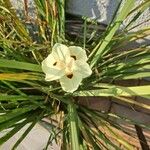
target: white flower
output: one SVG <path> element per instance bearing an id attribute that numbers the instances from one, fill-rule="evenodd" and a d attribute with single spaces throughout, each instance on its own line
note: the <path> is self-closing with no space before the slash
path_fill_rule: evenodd
<path id="1" fill-rule="evenodd" d="M 85 50 L 84 50 L 81 48 L 76 46 L 72 46 L 68 47 L 62 44 L 56 43 L 52 49 L 52 53 L 48 55 L 48 56 L 42 63 L 42 69 L 43 71 L 46 75 L 45 80 L 48 81 L 59 80 L 63 90 L 67 92 L 73 92 L 78 89 L 80 82 L 81 84 L 82 79 L 87 77 L 91 75 L 92 73 L 90 67 L 86 61 L 87 61 L 87 56 Z"/>

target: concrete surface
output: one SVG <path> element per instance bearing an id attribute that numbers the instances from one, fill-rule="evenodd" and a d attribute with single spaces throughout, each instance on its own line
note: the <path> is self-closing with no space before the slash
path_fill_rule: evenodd
<path id="1" fill-rule="evenodd" d="M 117 4 L 118 6 L 120 0 L 81 0 L 83 1 L 79 0 L 68 0 L 67 5 L 67 12 L 73 14 L 75 14 L 81 16 L 85 16 L 93 19 L 97 19 L 100 22 L 107 24 L 111 21 L 114 11 L 117 7 Z"/>
<path id="2" fill-rule="evenodd" d="M 117 7 L 120 2 L 120 0 L 81 0 L 67 0 L 66 9 L 67 12 L 73 14 L 75 14 L 81 16 L 85 16 L 93 19 L 97 19 L 98 21 L 102 23 L 109 24 L 112 19 L 112 18 Z M 148 8 L 134 24 L 135 25 L 140 23 L 144 21 L 149 18 L 150 18 L 150 8 Z M 135 0 L 135 6 L 139 5 L 141 3 L 145 1 L 143 0 Z M 150 25 L 150 21 L 148 22 L 146 22 L 141 26 L 136 29 L 138 29 L 142 27 L 145 27 Z M 132 17 L 131 15 L 124 23 L 124 26 Z"/>
<path id="3" fill-rule="evenodd" d="M 31 131 L 21 143 L 17 148 L 16 150 L 43 150 L 45 147 L 47 143 L 49 136 L 49 132 L 44 128 L 40 125 L 38 124 L 36 124 L 34 128 Z M 17 140 L 22 134 L 28 126 L 27 124 L 25 127 L 16 134 L 9 140 L 0 147 L 0 150 L 11 150 Z M 51 147 L 50 145 L 48 148 L 48 150 L 60 150 L 60 149 L 54 142 Z M 5 134 L 7 133 L 7 131 L 4 131 L 0 132 L 0 137 Z"/>

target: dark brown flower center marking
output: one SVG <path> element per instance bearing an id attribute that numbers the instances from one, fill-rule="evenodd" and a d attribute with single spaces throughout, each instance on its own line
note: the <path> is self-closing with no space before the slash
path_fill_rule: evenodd
<path id="1" fill-rule="evenodd" d="M 67 76 L 70 80 L 73 76 L 73 74 L 68 74 Z"/>
<path id="2" fill-rule="evenodd" d="M 55 66 L 57 65 L 57 62 L 56 62 L 52 65 Z"/>
<path id="3" fill-rule="evenodd" d="M 76 56 L 72 55 L 71 54 L 72 59 L 73 57 L 75 61 L 76 60 Z"/>

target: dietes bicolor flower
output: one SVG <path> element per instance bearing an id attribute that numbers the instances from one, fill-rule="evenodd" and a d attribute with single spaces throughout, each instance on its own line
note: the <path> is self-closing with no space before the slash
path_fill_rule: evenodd
<path id="1" fill-rule="evenodd" d="M 91 69 L 87 62 L 87 58 L 86 51 L 80 47 L 76 46 L 72 46 L 66 47 L 68 46 L 61 44 L 57 43 L 53 46 L 51 54 L 49 54 L 47 58 L 42 62 L 42 69 L 43 71 L 46 75 L 45 80 L 48 81 L 59 80 L 61 85 L 62 89 L 67 92 L 71 92 L 71 93 L 78 89 L 79 86 L 82 81 L 82 79 L 87 77 L 91 75 L 92 73 Z"/>

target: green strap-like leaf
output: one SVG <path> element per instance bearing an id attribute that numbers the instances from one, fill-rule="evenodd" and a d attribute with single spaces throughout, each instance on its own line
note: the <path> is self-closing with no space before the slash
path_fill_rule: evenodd
<path id="1" fill-rule="evenodd" d="M 34 74 L 28 73 L 0 73 L 0 80 L 17 81 L 15 80 L 41 80 L 43 79 L 39 76 L 41 75 L 36 74 L 38 75 Z"/>
<path id="2" fill-rule="evenodd" d="M 31 100 L 39 100 L 44 99 L 44 96 L 36 96 L 32 95 L 28 96 L 20 95 L 4 95 L 0 94 L 0 101 L 5 101 L 3 100 L 12 101 L 18 101 Z"/>
<path id="3" fill-rule="evenodd" d="M 23 108 L 19 108 L 12 110 L 12 111 L 2 115 L 0 115 L 0 123 L 6 122 L 7 121 L 11 119 L 26 113 L 27 112 L 28 112 L 37 108 L 37 106 L 30 106 Z"/>
<path id="4" fill-rule="evenodd" d="M 77 123 L 78 119 L 77 117 L 76 110 L 75 106 L 73 104 L 69 104 L 68 106 L 69 120 L 70 128 L 70 132 L 71 142 L 72 150 L 80 150 L 79 146 L 78 131 Z"/>
<path id="5" fill-rule="evenodd" d="M 94 90 L 84 91 L 76 92 L 75 94 L 78 96 L 139 96 L 137 95 L 142 96 L 149 95 L 150 87 L 149 85 L 146 85 L 144 86 L 127 87 L 115 86 L 108 89 L 104 89 Z"/>
<path id="6" fill-rule="evenodd" d="M 1 59 L 0 60 L 0 67 L 9 68 L 19 69 L 32 71 L 41 72 L 42 72 L 41 66 L 36 64 L 21 62 L 13 60 Z"/>
<path id="7" fill-rule="evenodd" d="M 102 55 L 103 53 L 107 51 L 106 48 L 107 46 L 110 42 L 112 38 L 118 29 L 119 29 L 120 25 L 122 22 L 126 17 L 134 5 L 135 0 L 126 0 L 126 1 L 120 12 L 119 12 L 117 17 L 115 21 L 115 23 L 114 21 L 110 27 L 110 29 L 108 29 L 108 33 L 101 44 L 93 58 L 90 65 L 91 65 L 92 68 L 96 63 L 97 63 L 99 59 Z"/>

